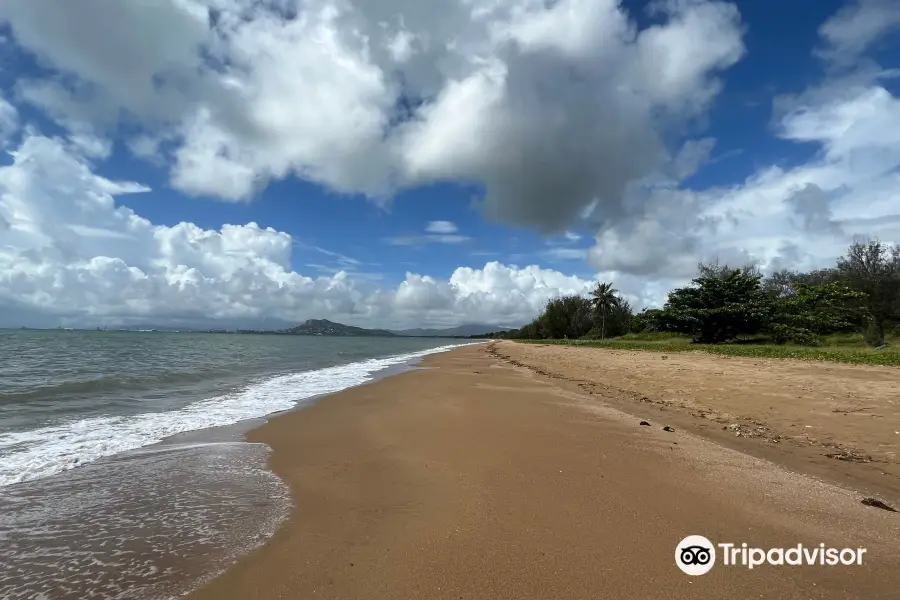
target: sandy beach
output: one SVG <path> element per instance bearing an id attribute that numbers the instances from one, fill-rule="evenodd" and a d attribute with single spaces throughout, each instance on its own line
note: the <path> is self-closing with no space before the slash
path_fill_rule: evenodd
<path id="1" fill-rule="evenodd" d="M 895 369 L 740 359 L 687 354 L 672 357 L 581 348 L 527 346 L 506 342 L 466 347 L 426 358 L 419 369 L 335 394 L 306 409 L 281 415 L 249 434 L 249 440 L 272 446 L 271 467 L 289 485 L 295 505 L 291 517 L 267 543 L 191 596 L 194 600 L 342 598 L 389 599 L 805 598 L 895 599 L 900 585 L 900 514 L 861 504 L 867 494 L 900 507 L 897 479 L 899 373 Z M 675 567 L 675 545 L 689 534 L 703 535 L 715 542 L 765 548 L 804 546 L 867 548 L 863 565 L 741 567 L 718 564 L 704 576 L 688 576 Z"/>

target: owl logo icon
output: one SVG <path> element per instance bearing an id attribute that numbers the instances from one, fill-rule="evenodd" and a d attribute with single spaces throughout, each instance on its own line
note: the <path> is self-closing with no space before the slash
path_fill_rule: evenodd
<path id="1" fill-rule="evenodd" d="M 703 575 L 710 571 L 715 564 L 715 545 L 705 537 L 697 535 L 689 535 L 676 545 L 675 560 L 677 566 L 685 573 L 692 576 Z"/>

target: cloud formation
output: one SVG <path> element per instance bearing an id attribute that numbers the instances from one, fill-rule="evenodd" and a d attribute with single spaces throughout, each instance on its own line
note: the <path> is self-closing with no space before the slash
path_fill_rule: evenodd
<path id="1" fill-rule="evenodd" d="M 426 225 L 424 234 L 419 234 L 389 237 L 385 241 L 389 244 L 397 246 L 424 246 L 430 244 L 460 244 L 472 240 L 469 236 L 458 233 L 458 228 L 453 222 L 447 221 L 431 221 Z"/>
<path id="2" fill-rule="evenodd" d="M 633 207 L 614 227 L 601 228 L 588 258 L 597 270 L 636 275 L 673 285 L 687 281 L 696 271 L 697 261 L 718 261 L 734 264 L 755 264 L 768 271 L 782 268 L 811 269 L 830 265 L 856 236 L 875 236 L 886 242 L 900 242 L 900 99 L 890 89 L 896 73 L 870 63 L 848 70 L 828 71 L 821 81 L 798 94 L 774 97 L 772 131 L 778 139 L 793 144 L 810 159 L 787 166 L 762 166 L 740 183 L 705 189 L 683 188 L 664 178 L 627 189 L 625 205 Z M 854 58 L 885 32 L 892 19 L 885 18 L 876 30 L 861 26 L 885 9 L 900 6 L 895 2 L 864 1 L 841 10 L 821 27 L 824 44 L 841 45 L 841 55 Z M 713 139 L 686 142 L 671 165 L 685 176 L 708 157 Z"/>
<path id="3" fill-rule="evenodd" d="M 475 182 L 485 186 L 481 209 L 488 218 L 559 234 L 592 202 L 603 219 L 617 219 L 626 184 L 652 173 L 670 160 L 662 138 L 703 114 L 722 86 L 716 76 L 743 56 L 739 13 L 733 5 L 716 1 L 671 1 L 656 3 L 655 25 L 639 30 L 617 0 L 518 0 L 429 2 L 418 0 L 349 1 L 345 0 L 169 0 L 119 3 L 91 0 L 60 6 L 53 0 L 0 3 L 0 19 L 10 23 L 15 40 L 53 70 L 50 77 L 19 82 L 21 96 L 71 126 L 87 124 L 106 133 L 123 124 L 145 129 L 130 142 L 136 155 L 170 162 L 172 184 L 182 191 L 234 201 L 248 200 L 271 180 L 295 175 L 341 192 L 362 192 L 381 202 L 401 188 L 447 180 Z"/>
<path id="4" fill-rule="evenodd" d="M 447 235 L 456 233 L 458 230 L 457 226 L 452 222 L 448 221 L 430 221 L 426 227 L 426 232 L 433 234 L 442 234 Z"/>
<path id="5" fill-rule="evenodd" d="M 843 7 L 820 27 L 819 32 L 822 39 L 822 45 L 817 51 L 818 55 L 842 67 L 850 65 L 870 46 L 891 32 L 900 28 L 900 2 L 896 0 L 858 0 Z"/>
<path id="6" fill-rule="evenodd" d="M 157 323 L 258 326 L 262 324 L 292 323 L 309 318 L 328 318 L 353 323 L 394 327 L 449 326 L 475 321 L 516 325 L 531 319 L 549 298 L 561 293 L 586 293 L 592 282 L 534 266 L 520 268 L 493 262 L 481 269 L 459 268 L 446 281 L 409 272 L 397 288 L 377 288 L 371 279 L 352 271 L 361 267 L 360 261 L 319 247 L 310 248 L 347 268 L 316 277 L 305 276 L 291 269 L 292 248 L 299 243 L 286 233 L 252 223 L 207 230 L 187 222 L 168 227 L 154 224 L 115 201 L 151 190 L 132 182 L 116 182 L 94 174 L 89 159 L 78 146 L 60 139 L 29 135 L 13 153 L 13 164 L 0 168 L 0 307 L 4 326 L 74 324 L 78 325 Z M 446 223 L 431 229 L 449 229 Z"/>
<path id="7" fill-rule="evenodd" d="M 743 180 L 709 189 L 692 189 L 684 182 L 709 162 L 718 141 L 702 134 L 704 120 L 722 88 L 721 75 L 744 56 L 740 15 L 733 3 L 711 0 L 654 1 L 651 25 L 640 29 L 617 0 L 454 0 L 439 3 L 417 0 L 170 0 L 121 2 L 0 1 L 0 23 L 8 24 L 14 38 L 45 70 L 15 84 L 16 106 L 0 98 L 0 145 L 12 151 L 12 164 L 0 168 L 0 303 L 7 318 L 33 314 L 43 319 L 242 321 L 320 317 L 381 326 L 455 325 L 464 320 L 522 322 L 554 294 L 586 292 L 590 282 L 548 269 L 489 263 L 482 269 L 457 269 L 448 280 L 410 272 L 398 287 L 382 287 L 358 260 L 318 248 L 311 277 L 294 271 L 291 251 L 303 241 L 253 223 L 205 229 L 191 223 L 158 226 L 127 208 L 129 195 L 150 192 L 142 183 L 113 181 L 96 174 L 95 163 L 124 146 L 136 157 L 167 168 L 171 185 L 183 192 L 234 202 L 250 201 L 272 180 L 295 176 L 339 192 L 362 193 L 383 204 L 398 190 L 445 181 L 479 185 L 484 194 L 474 203 L 486 218 L 556 236 L 542 259 L 587 262 L 602 278 L 613 279 L 637 306 L 660 303 L 669 287 L 689 280 L 699 259 L 768 267 L 815 268 L 831 262 L 855 233 L 900 242 L 900 102 L 889 79 L 897 74 L 861 58 L 900 25 L 897 0 L 863 0 L 850 4 L 822 25 L 815 53 L 825 60 L 826 76 L 817 85 L 774 101 L 772 130 L 780 141 L 811 151 L 808 159 L 758 168 Z M 416 232 L 386 240 L 398 245 L 459 244 L 470 238 L 450 221 L 432 221 Z M 65 130 L 65 136 L 47 137 L 20 122 L 37 107 Z M 569 228 L 593 233 L 592 247 L 585 247 Z"/>

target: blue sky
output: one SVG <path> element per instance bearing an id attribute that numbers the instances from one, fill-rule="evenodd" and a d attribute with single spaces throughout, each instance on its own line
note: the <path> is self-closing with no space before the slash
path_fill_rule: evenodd
<path id="1" fill-rule="evenodd" d="M 831 262 L 856 235 L 900 241 L 898 171 L 900 2 L 890 0 L 798 2 L 674 0 L 654 3 L 594 0 L 455 2 L 292 0 L 169 0 L 118 6 L 93 0 L 63 10 L 52 0 L 1 4 L 0 129 L 6 151 L 0 173 L 0 306 L 7 308 L 0 324 L 99 324 L 127 322 L 251 323 L 324 317 L 367 326 L 447 326 L 476 321 L 515 325 L 533 317 L 547 299 L 563 293 L 585 293 L 597 279 L 611 280 L 637 308 L 661 304 L 668 289 L 688 281 L 698 260 L 754 263 L 765 269 L 814 268 Z M 398 107 L 412 96 L 421 100 L 401 115 Z"/>

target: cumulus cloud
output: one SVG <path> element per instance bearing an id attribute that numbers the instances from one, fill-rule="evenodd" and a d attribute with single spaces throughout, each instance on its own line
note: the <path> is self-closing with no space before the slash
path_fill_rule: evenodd
<path id="1" fill-rule="evenodd" d="M 755 264 L 767 271 L 782 268 L 810 269 L 830 265 L 857 235 L 876 236 L 887 242 L 900 240 L 900 99 L 891 90 L 887 80 L 895 74 L 870 64 L 851 71 L 831 72 L 819 83 L 794 96 L 775 97 L 773 131 L 780 140 L 794 143 L 805 153 L 812 149 L 812 157 L 791 167 L 762 166 L 741 183 L 707 189 L 684 189 L 663 178 L 628 187 L 625 196 L 626 216 L 613 226 L 600 228 L 588 260 L 598 270 L 638 276 L 675 285 L 686 282 L 696 271 L 696 262 L 717 260 L 732 264 Z M 684 177 L 708 156 L 713 139 L 686 142 L 671 164 Z M 857 14 L 857 10 L 872 10 L 886 3 L 863 3 L 839 13 L 821 29 L 825 41 L 834 39 L 833 24 Z"/>
<path id="2" fill-rule="evenodd" d="M 365 266 L 359 260 L 316 246 L 303 245 L 286 233 L 252 223 L 209 230 L 184 222 L 171 226 L 156 225 L 120 203 L 130 194 L 153 193 L 135 182 L 113 181 L 95 174 L 84 148 L 61 139 L 28 134 L 12 155 L 12 164 L 0 168 L 0 303 L 5 325 L 66 323 L 85 325 L 143 323 L 208 325 L 290 323 L 317 316 L 372 326 L 448 326 L 475 321 L 515 325 L 531 319 L 548 299 L 562 293 L 583 293 L 591 282 L 535 266 L 521 268 L 493 262 L 481 269 L 459 268 L 446 281 L 409 272 L 398 287 L 379 288 L 367 274 L 350 272 Z M 292 268 L 292 250 L 299 244 L 346 268 L 318 277 L 303 276 Z"/>
<path id="3" fill-rule="evenodd" d="M 319 248 L 312 278 L 294 271 L 292 251 L 301 241 L 251 223 L 206 230 L 190 223 L 156 226 L 121 204 L 131 194 L 151 192 L 139 183 L 113 181 L 95 174 L 91 161 L 110 157 L 114 139 L 138 158 L 168 168 L 171 185 L 183 192 L 238 202 L 251 200 L 273 179 L 297 176 L 339 192 L 363 194 L 385 203 L 400 189 L 447 181 L 478 185 L 483 191 L 475 204 L 487 218 L 557 236 L 542 258 L 586 261 L 641 306 L 660 302 L 666 289 L 692 277 L 698 259 L 806 269 L 828 264 L 857 232 L 900 241 L 900 101 L 877 66 L 859 67 L 861 54 L 897 26 L 896 0 L 859 0 L 822 25 L 819 52 L 832 68 L 824 82 L 774 103 L 773 133 L 782 140 L 815 151 L 805 163 L 761 167 L 743 181 L 711 189 L 685 189 L 684 180 L 709 163 L 716 140 L 699 132 L 722 86 L 720 76 L 744 54 L 740 16 L 732 3 L 709 0 L 654 1 L 653 24 L 641 29 L 617 0 L 455 0 L 439 3 L 414 0 L 179 0 L 60 3 L 54 0 L 0 1 L 0 21 L 45 70 L 16 84 L 16 97 L 41 109 L 67 131 L 57 139 L 20 131 L 18 109 L 0 100 L 0 140 L 13 151 L 13 164 L 0 169 L 0 274 L 5 315 L 37 313 L 51 318 L 257 319 L 269 314 L 288 321 L 320 316 L 382 326 L 454 324 L 464 320 L 528 319 L 552 295 L 587 289 L 588 282 L 545 269 L 488 263 L 482 270 L 458 269 L 448 280 L 410 272 L 398 287 L 379 288 L 364 264 Z M 399 245 L 460 244 L 470 239 L 451 222 L 438 221 L 386 241 Z M 576 248 L 569 227 L 583 231 L 594 226 L 592 248 Z"/>
<path id="4" fill-rule="evenodd" d="M 779 215 L 785 207 L 784 200 L 804 188 L 829 195 L 829 207 L 835 219 L 887 217 L 900 212 L 900 199 L 896 194 L 897 170 L 900 165 L 900 98 L 892 94 L 876 77 L 868 81 L 827 83 L 800 96 L 781 101 L 786 109 L 777 124 L 778 135 L 786 140 L 816 145 L 818 152 L 815 158 L 794 168 L 785 170 L 773 167 L 760 171 L 720 206 L 719 210 L 737 211 L 750 209 L 759 216 Z M 825 207 L 821 199 L 817 203 Z"/>
<path id="5" fill-rule="evenodd" d="M 59 6 L 54 0 L 8 1 L 0 2 L 0 19 L 10 23 L 15 39 L 57 75 L 20 82 L 20 94 L 66 123 L 87 122 L 101 129 L 125 121 L 145 127 L 130 146 L 139 157 L 157 157 L 161 138 L 171 140 L 171 181 L 179 190 L 237 201 L 251 198 L 272 179 L 295 175 L 342 192 L 361 192 L 383 202 L 399 188 L 446 180 L 482 183 L 485 190 L 480 206 L 487 217 L 559 234 L 590 205 L 612 220 L 621 212 L 620 197 L 627 184 L 664 166 L 669 155 L 661 139 L 704 112 L 721 87 L 716 75 L 739 60 L 744 52 L 738 9 L 725 2 L 693 0 L 656 3 L 656 24 L 640 30 L 617 0 L 500 0 L 495 2 L 395 0 L 368 2 L 346 0 L 170 0 L 115 3 L 93 0 Z"/>
<path id="6" fill-rule="evenodd" d="M 858 234 L 877 236 L 886 241 L 900 241 L 900 143 L 895 133 L 900 122 L 900 100 L 875 81 L 853 87 L 829 86 L 790 100 L 794 104 L 778 121 L 778 133 L 785 140 L 816 144 L 819 150 L 814 159 L 790 169 L 765 167 L 739 185 L 700 191 L 655 191 L 654 198 L 664 197 L 664 202 L 649 200 L 647 214 L 628 225 L 600 234 L 590 257 L 597 269 L 612 269 L 654 276 L 677 273 L 686 279 L 697 260 L 720 260 L 734 264 L 755 263 L 766 269 L 781 268 L 817 268 L 831 263 Z"/>
<path id="7" fill-rule="evenodd" d="M 551 298 L 569 294 L 586 295 L 596 285 L 594 281 L 566 275 L 554 270 L 542 268 L 534 265 L 521 267 L 490 262 L 480 269 L 461 267 L 456 269 L 447 281 L 408 272 L 404 282 L 395 290 L 383 293 L 381 297 L 389 299 L 395 312 L 413 321 L 423 318 L 424 322 L 446 324 L 464 322 L 483 322 L 504 325 L 520 325 L 534 318 Z"/>

